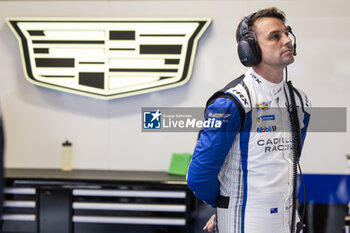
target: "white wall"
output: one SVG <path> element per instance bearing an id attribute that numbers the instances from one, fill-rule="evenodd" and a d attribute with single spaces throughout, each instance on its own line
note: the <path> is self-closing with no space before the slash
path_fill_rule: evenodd
<path id="1" fill-rule="evenodd" d="M 350 65 L 350 29 L 350 4 L 349 0 L 317 1 L 287 0 L 273 1 L 219 1 L 215 0 L 177 1 L 136 1 L 130 0 L 116 1 L 0 1 L 0 96 L 3 109 L 6 132 L 6 168 L 59 168 L 61 144 L 66 138 L 72 141 L 74 154 L 73 165 L 75 169 L 162 170 L 167 170 L 172 152 L 192 152 L 196 141 L 196 133 L 141 133 L 141 107 L 202 107 L 209 96 L 215 91 L 247 70 L 238 62 L 234 37 L 236 25 L 243 16 L 262 8 L 276 6 L 284 10 L 298 40 L 298 55 L 295 63 L 289 67 L 289 75 L 295 85 L 307 93 L 315 107 L 349 107 Z M 98 100 L 48 89 L 32 85 L 25 78 L 17 40 L 5 21 L 5 17 L 209 17 L 213 19 L 212 24 L 200 39 L 191 80 L 186 85 L 169 90 L 109 101 Z M 305 144 L 302 163 L 305 173 L 350 173 L 345 160 L 345 154 L 350 152 L 349 133 L 310 133 Z"/>

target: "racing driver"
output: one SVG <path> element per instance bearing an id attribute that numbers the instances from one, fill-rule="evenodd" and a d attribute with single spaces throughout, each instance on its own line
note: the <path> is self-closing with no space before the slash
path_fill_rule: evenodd
<path id="1" fill-rule="evenodd" d="M 207 119 L 213 117 L 222 121 L 221 127 L 206 128 L 202 130 L 188 169 L 187 181 L 189 187 L 197 197 L 216 209 L 215 225 L 212 218 L 204 229 L 210 232 L 231 233 L 291 233 L 293 188 L 292 184 L 293 170 L 293 158 L 292 127 L 287 106 L 291 104 L 290 88 L 283 79 L 286 67 L 294 61 L 292 39 L 289 38 L 290 28 L 285 25 L 285 14 L 277 8 L 268 8 L 256 12 L 242 20 L 237 29 L 236 38 L 239 45 L 245 47 L 239 43 L 247 43 L 252 52 L 253 64 L 249 64 L 249 59 L 240 59 L 243 64 L 250 67 L 245 74 L 229 83 L 226 87 L 216 93 L 208 100 L 205 113 Z M 302 145 L 305 138 L 310 116 L 308 112 L 310 104 L 305 94 L 300 90 L 294 89 Z"/>

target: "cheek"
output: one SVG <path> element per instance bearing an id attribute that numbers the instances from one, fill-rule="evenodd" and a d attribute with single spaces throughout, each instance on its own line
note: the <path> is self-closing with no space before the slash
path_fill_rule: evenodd
<path id="1" fill-rule="evenodd" d="M 260 46 L 260 50 L 261 50 L 263 58 L 264 57 L 269 57 L 278 55 L 280 52 L 279 48 L 278 47 L 274 45 L 262 44 L 262 46 Z"/>
<path id="2" fill-rule="evenodd" d="M 270 46 L 264 45 L 264 43 L 261 47 L 260 45 L 260 49 L 263 57 L 267 57 L 270 56 L 272 51 Z"/>

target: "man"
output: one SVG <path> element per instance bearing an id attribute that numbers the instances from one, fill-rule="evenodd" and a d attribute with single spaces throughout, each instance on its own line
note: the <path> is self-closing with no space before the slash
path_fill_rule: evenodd
<path id="1" fill-rule="evenodd" d="M 216 209 L 215 227 L 217 232 L 226 233 L 287 233 L 294 232 L 295 226 L 291 227 L 293 212 L 293 171 L 293 157 L 294 149 L 304 141 L 309 120 L 309 115 L 307 111 L 309 103 L 304 93 L 291 87 L 283 80 L 284 70 L 288 65 L 294 62 L 292 41 L 288 36 L 291 31 L 285 24 L 285 14 L 277 8 L 267 8 L 259 11 L 243 19 L 237 29 L 236 37 L 241 61 L 245 66 L 252 66 L 245 74 L 230 83 L 223 89 L 213 95 L 207 102 L 206 118 L 214 118 L 223 122 L 219 128 L 205 128 L 201 133 L 189 167 L 187 181 L 190 188 L 198 198 Z M 296 121 L 292 121 L 290 109 L 292 98 L 298 108 Z M 213 232 L 213 216 L 204 229 Z M 295 135 L 300 135 L 300 143 L 296 144 Z M 300 130 L 293 134 L 292 129 L 296 128 L 296 123 Z M 295 94 L 295 98 L 290 97 Z"/>

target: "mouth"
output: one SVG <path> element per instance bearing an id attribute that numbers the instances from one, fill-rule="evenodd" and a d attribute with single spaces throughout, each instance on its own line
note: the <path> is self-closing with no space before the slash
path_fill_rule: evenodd
<path id="1" fill-rule="evenodd" d="M 281 55 L 282 54 L 289 53 L 292 53 L 292 50 L 290 49 L 289 49 L 282 51 Z"/>

